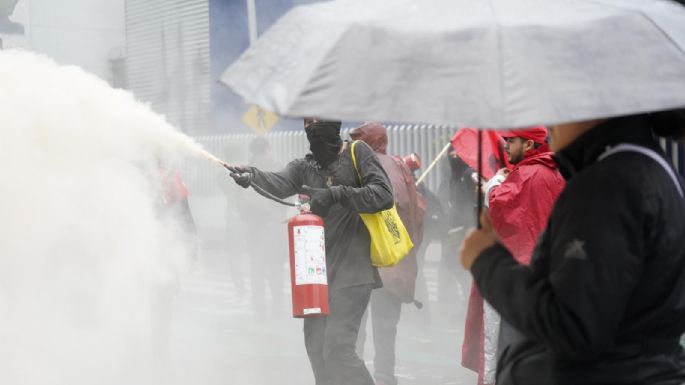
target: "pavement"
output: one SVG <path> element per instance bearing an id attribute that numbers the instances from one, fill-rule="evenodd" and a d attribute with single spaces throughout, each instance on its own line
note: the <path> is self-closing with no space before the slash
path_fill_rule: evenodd
<path id="1" fill-rule="evenodd" d="M 175 300 L 168 354 L 159 360 L 157 369 L 149 372 L 156 382 L 170 384 L 229 384 L 234 385 L 299 384 L 315 384 L 303 343 L 302 320 L 292 318 L 290 311 L 290 286 L 287 265 L 283 263 L 285 305 L 283 309 L 273 309 L 268 305 L 264 316 L 257 316 L 251 299 L 247 257 L 239 249 L 227 244 L 223 235 L 227 230 L 223 222 L 225 203 L 220 196 L 191 198 L 191 205 L 203 245 L 200 260 L 183 279 L 180 291 Z M 428 251 L 423 270 L 426 286 L 416 294 L 418 299 L 424 302 L 424 308 L 420 310 L 412 305 L 404 305 L 397 337 L 397 358 L 396 373 L 402 385 L 448 385 L 476 384 L 476 374 L 460 367 L 465 295 L 454 282 L 447 294 L 438 292 L 439 266 L 439 245 L 432 245 Z M 371 331 L 369 326 L 364 360 L 373 374 L 373 351 Z M 245 279 L 244 294 L 234 282 L 235 276 Z M 267 291 L 267 306 L 271 294 Z"/>

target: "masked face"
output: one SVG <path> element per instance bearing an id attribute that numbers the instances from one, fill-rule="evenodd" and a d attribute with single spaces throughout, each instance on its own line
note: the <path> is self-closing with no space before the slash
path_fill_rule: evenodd
<path id="1" fill-rule="evenodd" d="M 305 127 L 306 134 L 310 145 L 310 149 L 314 158 L 321 167 L 325 168 L 337 159 L 340 150 L 340 146 L 342 141 L 340 137 L 341 122 L 320 121 L 316 121 Z"/>

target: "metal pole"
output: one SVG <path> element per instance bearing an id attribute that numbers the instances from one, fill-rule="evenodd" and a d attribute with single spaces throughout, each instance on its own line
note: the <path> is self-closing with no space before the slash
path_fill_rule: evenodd
<path id="1" fill-rule="evenodd" d="M 477 191 L 478 191 L 477 206 L 477 216 L 476 220 L 478 229 L 482 228 L 481 227 L 480 218 L 483 207 L 482 176 L 481 178 L 482 172 L 482 130 L 478 130 L 478 140 L 477 163 L 478 186 Z"/>
<path id="2" fill-rule="evenodd" d="M 450 147 L 452 143 L 447 143 L 440 153 L 437 156 L 418 179 L 415 184 L 415 186 L 418 186 L 426 177 L 429 173 L 437 164 L 437 163 Z"/>
<path id="3" fill-rule="evenodd" d="M 250 46 L 253 45 L 257 38 L 257 22 L 256 7 L 255 0 L 246 0 L 247 8 L 247 15 L 249 36 L 249 40 Z"/>

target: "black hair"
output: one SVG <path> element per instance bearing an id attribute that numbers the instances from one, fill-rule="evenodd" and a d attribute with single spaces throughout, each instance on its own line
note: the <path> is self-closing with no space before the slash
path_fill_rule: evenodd
<path id="1" fill-rule="evenodd" d="M 679 141 L 685 141 L 685 108 L 680 109 L 670 110 L 651 113 L 647 115 L 647 116 L 654 131 L 657 135 Z M 683 1 L 685 4 L 685 0 L 681 0 Z"/>

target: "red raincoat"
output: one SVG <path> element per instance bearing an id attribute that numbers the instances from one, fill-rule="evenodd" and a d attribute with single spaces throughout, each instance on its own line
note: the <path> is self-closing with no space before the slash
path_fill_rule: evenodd
<path id="1" fill-rule="evenodd" d="M 386 154 L 388 137 L 386 128 L 377 123 L 367 123 L 349 132 L 353 140 L 363 140 L 375 151 L 382 166 L 392 184 L 396 206 L 399 215 L 409 234 L 414 246 L 408 255 L 403 258 L 397 265 L 389 268 L 382 268 L 378 270 L 384 287 L 406 303 L 414 302 L 415 284 L 418 269 L 417 265 L 416 252 L 419 248 L 423 238 L 423 220 L 426 209 L 426 204 L 423 197 L 416 189 L 411 172 L 406 164 L 401 160 Z"/>
<path id="2" fill-rule="evenodd" d="M 494 187 L 490 195 L 489 204 L 489 210 L 493 225 L 498 235 L 500 241 L 513 255 L 518 262 L 526 265 L 530 263 L 530 259 L 538 238 L 545 227 L 555 201 L 565 185 L 565 181 L 559 172 L 555 161 L 545 145 L 537 150 L 530 151 L 520 163 L 516 165 L 510 174 L 500 186 Z"/>
<path id="3" fill-rule="evenodd" d="M 162 196 L 163 200 L 166 205 L 171 205 L 189 197 L 188 189 L 178 173 L 176 172 L 164 169 L 160 169 L 160 176 L 162 187 Z"/>
<path id="4" fill-rule="evenodd" d="M 527 152 L 523 160 L 514 167 L 510 174 L 502 184 L 493 188 L 489 200 L 489 211 L 493 226 L 499 237 L 500 242 L 509 250 L 517 261 L 522 264 L 529 264 L 538 238 L 544 229 L 555 201 L 565 185 L 565 181 L 561 175 L 548 147 L 544 145 L 538 149 Z M 466 319 L 464 342 L 462 348 L 462 365 L 479 373 L 479 384 L 483 384 L 484 358 L 484 336 L 483 299 L 474 284 L 470 294 Z"/>

